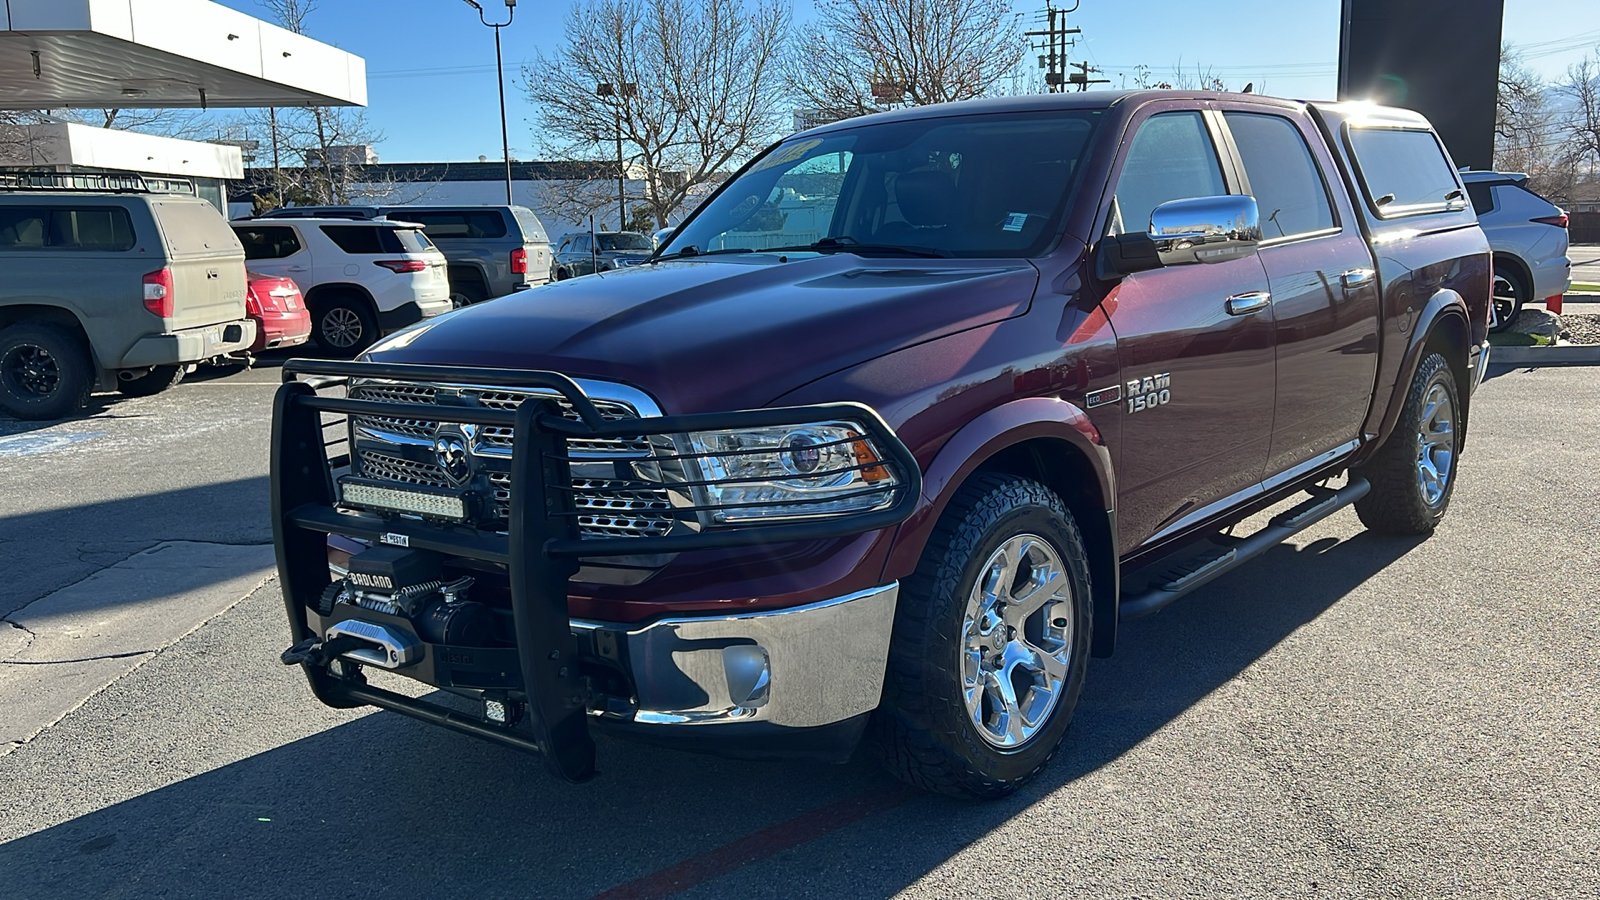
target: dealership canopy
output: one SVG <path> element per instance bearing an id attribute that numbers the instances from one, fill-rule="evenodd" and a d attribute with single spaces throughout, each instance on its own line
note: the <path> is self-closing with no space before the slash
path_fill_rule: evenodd
<path id="1" fill-rule="evenodd" d="M 0 4 L 0 109 L 318 106 L 364 106 L 367 98 L 364 59 L 206 0 L 7 0 Z"/>

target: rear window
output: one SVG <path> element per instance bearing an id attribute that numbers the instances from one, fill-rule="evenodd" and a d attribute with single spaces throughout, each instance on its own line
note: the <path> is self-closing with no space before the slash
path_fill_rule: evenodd
<path id="1" fill-rule="evenodd" d="M 512 212 L 523 234 L 524 241 L 534 243 L 548 243 L 549 239 L 541 220 L 529 209 L 518 207 L 513 207 Z"/>
<path id="2" fill-rule="evenodd" d="M 505 221 L 501 213 L 495 210 L 443 211 L 432 211 L 422 212 L 403 209 L 388 210 L 389 218 L 423 225 L 430 239 L 489 239 L 505 237 L 507 231 Z"/>
<path id="3" fill-rule="evenodd" d="M 0 250 L 22 250 L 50 248 L 93 251 L 127 251 L 135 245 L 135 238 L 127 211 L 119 207 L 101 206 L 84 208 L 64 207 L 0 207 Z"/>
<path id="4" fill-rule="evenodd" d="M 176 254 L 216 253 L 226 251 L 240 252 L 242 248 L 233 231 L 215 207 L 204 201 L 154 201 L 151 205 L 170 250 Z"/>
<path id="5" fill-rule="evenodd" d="M 1385 218 L 1446 210 L 1461 188 L 1438 140 L 1431 131 L 1375 128 L 1351 128 L 1349 139 L 1370 204 Z"/>
<path id="6" fill-rule="evenodd" d="M 1485 182 L 1472 182 L 1466 184 L 1467 193 L 1475 212 L 1480 216 L 1491 211 L 1495 208 L 1492 187 L 1497 183 Z M 1507 182 L 1499 182 L 1503 184 Z"/>
<path id="7" fill-rule="evenodd" d="M 351 254 L 366 255 L 422 252 L 433 248 L 432 243 L 418 229 L 365 225 L 323 225 L 320 230 L 342 250 Z"/>

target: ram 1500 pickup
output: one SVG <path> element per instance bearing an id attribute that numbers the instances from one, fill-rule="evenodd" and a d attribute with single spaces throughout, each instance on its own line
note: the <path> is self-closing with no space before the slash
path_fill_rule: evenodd
<path id="1" fill-rule="evenodd" d="M 1425 535 L 1446 512 L 1487 347 L 1491 255 L 1448 154 L 1424 118 L 1405 110 L 1216 93 L 1132 92 L 1016 97 L 901 110 L 817 127 L 774 145 L 725 182 L 644 265 L 546 286 L 442 316 L 390 337 L 355 362 L 291 361 L 276 400 L 272 454 L 275 545 L 293 643 L 283 660 L 303 666 L 315 696 L 333 706 L 374 705 L 542 755 L 558 776 L 580 782 L 595 772 L 594 731 L 732 755 L 843 758 L 864 741 L 898 777 L 931 790 L 980 798 L 1008 793 L 1047 764 L 1069 726 L 1090 658 L 1114 651 L 1119 621 L 1157 610 L 1349 504 L 1373 531 Z M 440 690 L 423 698 L 368 682 L 369 676 L 413 678 Z"/>

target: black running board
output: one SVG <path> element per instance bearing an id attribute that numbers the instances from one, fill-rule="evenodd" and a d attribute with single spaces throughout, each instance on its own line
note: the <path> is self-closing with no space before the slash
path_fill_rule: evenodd
<path id="1" fill-rule="evenodd" d="M 1248 536 L 1214 548 L 1206 554 L 1180 566 L 1174 576 L 1150 586 L 1141 593 L 1123 597 L 1119 605 L 1119 620 L 1126 621 L 1156 612 L 1174 601 L 1262 554 L 1302 530 L 1353 503 L 1368 493 L 1371 485 L 1364 479 L 1352 477 L 1347 485 L 1340 489 L 1312 488 L 1310 498 L 1273 518 L 1266 527 Z"/>

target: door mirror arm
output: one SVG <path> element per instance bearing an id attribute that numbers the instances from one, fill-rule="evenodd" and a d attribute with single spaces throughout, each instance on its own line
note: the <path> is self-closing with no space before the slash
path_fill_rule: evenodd
<path id="1" fill-rule="evenodd" d="M 1108 235 L 1101 240 L 1095 252 L 1095 276 L 1102 281 L 1110 281 L 1138 272 L 1163 267 L 1155 241 L 1145 232 L 1119 235 Z"/>

